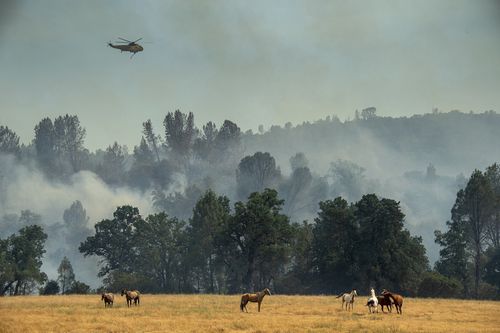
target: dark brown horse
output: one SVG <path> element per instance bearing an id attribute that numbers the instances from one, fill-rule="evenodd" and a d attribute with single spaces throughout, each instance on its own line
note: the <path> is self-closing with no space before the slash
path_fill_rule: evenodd
<path id="1" fill-rule="evenodd" d="M 138 290 L 128 291 L 125 289 L 123 289 L 121 293 L 121 296 L 126 295 L 127 305 L 129 308 L 132 304 L 132 300 L 133 301 L 135 306 L 139 305 L 140 303 L 140 294 Z"/>
<path id="2" fill-rule="evenodd" d="M 102 295 L 101 300 L 104 301 L 105 307 L 109 306 L 110 307 L 114 306 L 113 305 L 114 299 L 114 294 L 112 293 L 102 293 Z"/>
<path id="3" fill-rule="evenodd" d="M 402 296 L 398 294 L 392 293 L 384 289 L 382 292 L 382 295 L 390 297 L 393 301 L 395 306 L 398 313 L 398 314 L 402 314 L 403 298 Z"/>
<path id="4" fill-rule="evenodd" d="M 242 311 L 246 310 L 247 313 L 248 311 L 246 307 L 246 306 L 248 302 L 257 302 L 258 304 L 258 312 L 260 312 L 260 309 L 262 301 L 266 294 L 267 295 L 271 295 L 271 291 L 267 288 L 259 292 L 251 294 L 250 293 L 244 294 L 241 297 L 240 309 Z"/>
<path id="5" fill-rule="evenodd" d="M 378 303 L 381 307 L 383 313 L 384 311 L 384 307 L 385 305 L 388 311 L 388 312 L 392 312 L 392 302 L 389 296 L 385 295 L 381 296 L 377 296 L 378 302 Z"/>

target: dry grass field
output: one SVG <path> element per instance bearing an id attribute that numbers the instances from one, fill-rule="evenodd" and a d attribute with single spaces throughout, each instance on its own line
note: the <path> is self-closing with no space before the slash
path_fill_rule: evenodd
<path id="1" fill-rule="evenodd" d="M 98 294 L 86 296 L 40 296 L 0 297 L 0 332 L 208 332 L 374 332 L 500 332 L 500 302 L 429 299 L 405 299 L 402 316 L 392 313 L 369 314 L 367 308 L 363 304 L 368 297 L 358 297 L 353 313 L 342 311 L 339 299 L 328 296 L 287 296 L 273 295 L 264 299 L 261 313 L 257 312 L 256 303 L 248 303 L 249 314 L 239 312 L 239 296 L 193 295 L 142 295 L 141 306 L 127 308 L 124 297 L 116 296 L 114 308 L 105 308 Z"/>

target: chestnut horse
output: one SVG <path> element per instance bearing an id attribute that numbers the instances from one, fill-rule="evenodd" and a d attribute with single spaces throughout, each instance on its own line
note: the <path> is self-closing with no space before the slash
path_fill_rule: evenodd
<path id="1" fill-rule="evenodd" d="M 132 304 L 132 300 L 136 306 L 140 304 L 140 294 L 138 290 L 130 291 L 125 290 L 127 289 L 123 289 L 121 293 L 121 296 L 126 295 L 127 305 L 129 308 Z"/>
<path id="2" fill-rule="evenodd" d="M 392 293 L 384 289 L 382 292 L 382 295 L 390 297 L 393 301 L 396 308 L 398 314 L 402 314 L 403 298 L 402 296 L 398 294 Z"/>
<path id="3" fill-rule="evenodd" d="M 110 307 L 114 306 L 113 305 L 114 299 L 114 294 L 112 293 L 102 293 L 102 295 L 101 300 L 104 301 L 105 307 L 109 306 Z"/>
<path id="4" fill-rule="evenodd" d="M 246 293 L 248 294 L 243 294 L 241 297 L 240 309 L 242 311 L 246 310 L 247 313 L 248 311 L 246 307 L 246 306 L 248 302 L 257 302 L 258 304 L 258 312 L 260 312 L 260 309 L 262 301 L 266 294 L 267 295 L 271 295 L 271 291 L 267 288 L 259 292 L 252 294 Z"/>

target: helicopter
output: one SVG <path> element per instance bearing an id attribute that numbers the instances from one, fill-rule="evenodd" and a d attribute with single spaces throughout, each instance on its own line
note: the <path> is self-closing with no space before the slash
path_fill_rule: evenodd
<path id="1" fill-rule="evenodd" d="M 134 41 L 130 41 L 126 39 L 119 37 L 117 38 L 121 40 L 116 42 L 117 43 L 125 44 L 126 45 L 121 45 L 117 44 L 115 45 L 110 42 L 108 44 L 110 47 L 118 49 L 122 52 L 124 51 L 133 53 L 132 54 L 130 58 L 131 58 L 138 52 L 139 52 L 143 51 L 143 47 L 140 45 L 136 43 L 142 39 L 143 38 L 140 38 Z"/>

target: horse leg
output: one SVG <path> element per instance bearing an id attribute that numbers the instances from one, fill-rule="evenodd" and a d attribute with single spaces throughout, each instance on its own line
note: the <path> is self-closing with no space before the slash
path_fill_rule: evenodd
<path id="1" fill-rule="evenodd" d="M 258 312 L 260 312 L 261 303 L 259 300 L 258 305 Z"/>
<path id="2" fill-rule="evenodd" d="M 244 312 L 248 313 L 248 310 L 246 306 L 248 302 L 247 300 L 242 300 L 241 303 L 241 311 Z"/>

